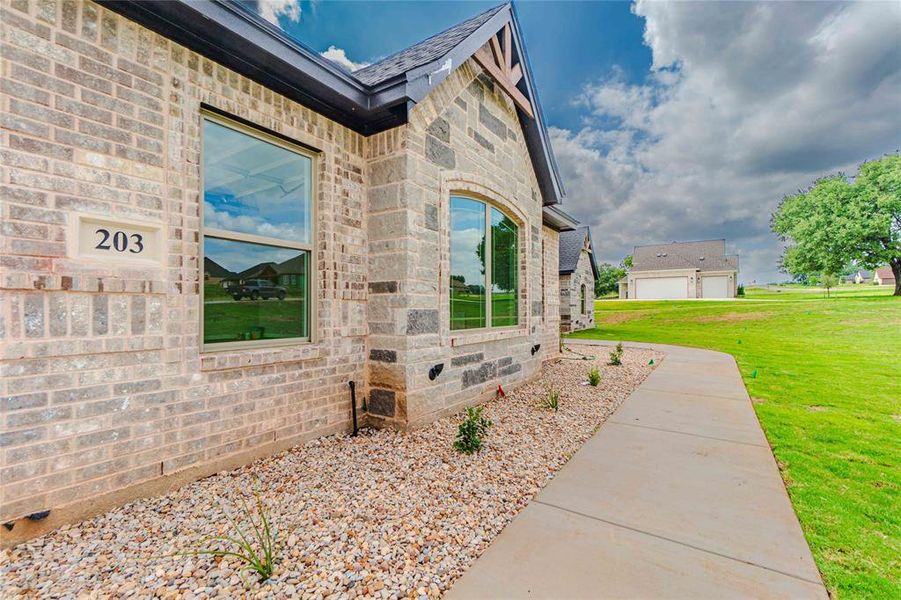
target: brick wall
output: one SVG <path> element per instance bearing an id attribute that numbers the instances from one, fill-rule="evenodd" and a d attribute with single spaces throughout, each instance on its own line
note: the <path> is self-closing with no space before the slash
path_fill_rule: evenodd
<path id="1" fill-rule="evenodd" d="M 559 351 L 558 235 L 542 225 L 539 188 L 513 106 L 472 61 L 461 66 L 412 111 L 410 124 L 365 138 L 89 1 L 0 0 L 0 62 L 2 228 L 0 242 L 0 523 L 52 508 L 43 528 L 320 436 L 350 428 L 348 380 L 362 382 L 373 424 L 404 427 L 419 424 L 492 395 L 498 383 L 512 386 L 538 373 L 541 361 Z M 207 105 L 320 150 L 315 165 L 317 214 L 314 271 L 317 293 L 315 343 L 225 352 L 200 352 L 200 106 Z M 506 332 L 451 332 L 449 328 L 449 197 L 452 192 L 472 193 L 498 205 L 520 222 L 520 328 Z M 123 267 L 71 257 L 72 224 L 80 213 L 162 226 L 165 242 L 164 260 L 159 266 Z M 29 535 L 28 522 L 20 521 L 4 541 Z M 442 362 L 444 373 L 430 382 L 427 371 Z"/>
<path id="2" fill-rule="evenodd" d="M 308 437 L 348 429 L 350 413 L 347 380 L 363 381 L 366 317 L 365 140 L 357 134 L 91 2 L 2 0 L 0 6 L 2 133 L 0 140 L 2 211 L 0 279 L 0 359 L 0 481 L 0 522 L 187 472 L 194 478 L 225 464 L 292 445 Z M 199 353 L 199 185 L 201 102 L 210 105 L 318 149 L 318 215 L 315 262 L 318 281 L 318 342 L 267 350 Z M 166 238 L 165 263 L 157 267 L 118 267 L 68 257 L 69 228 L 77 212 L 161 224 Z"/>
<path id="3" fill-rule="evenodd" d="M 410 122 L 401 133 L 390 132 L 372 137 L 369 152 L 369 228 L 370 322 L 368 384 L 370 414 L 381 423 L 401 427 L 419 424 L 493 395 L 498 384 L 513 385 L 536 375 L 542 360 L 558 352 L 557 233 L 542 226 L 542 204 L 536 179 L 514 106 L 472 60 L 460 66 L 411 111 Z M 473 195 L 499 207 L 518 221 L 522 259 L 520 266 L 519 327 L 512 331 L 451 331 L 449 324 L 449 199 L 452 193 Z M 444 369 L 434 381 L 429 379 L 429 370 L 440 363 Z M 533 356 L 531 349 L 536 343 L 542 346 Z"/>

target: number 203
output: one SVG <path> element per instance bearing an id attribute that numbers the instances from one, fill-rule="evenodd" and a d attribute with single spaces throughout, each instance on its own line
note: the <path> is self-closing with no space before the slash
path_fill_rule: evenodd
<path id="1" fill-rule="evenodd" d="M 129 234 L 121 230 L 112 232 L 104 228 L 99 228 L 94 231 L 102 237 L 94 248 L 102 250 L 113 250 L 120 252 L 141 253 L 144 249 L 143 240 L 143 236 L 137 233 Z"/>

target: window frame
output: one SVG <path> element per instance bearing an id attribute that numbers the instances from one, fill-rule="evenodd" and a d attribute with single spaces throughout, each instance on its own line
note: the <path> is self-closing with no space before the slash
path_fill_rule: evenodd
<path id="1" fill-rule="evenodd" d="M 200 302 L 199 313 L 199 344 L 202 353 L 247 350 L 285 346 L 307 345 L 317 342 L 317 304 L 319 279 L 314 270 L 317 260 L 315 253 L 318 226 L 318 154 L 299 142 L 290 142 L 265 130 L 228 117 L 216 111 L 201 108 L 199 112 L 199 136 L 200 141 L 199 164 L 199 250 L 198 273 Z M 309 242 L 301 242 L 205 227 L 204 222 L 205 187 L 204 150 L 204 121 L 211 122 L 303 156 L 310 160 L 310 218 Z M 307 336 L 303 337 L 262 340 L 244 340 L 208 344 L 204 341 L 205 311 L 203 268 L 205 253 L 205 237 L 229 241 L 252 243 L 271 247 L 303 251 L 307 253 L 307 299 L 306 306 Z"/>
<path id="2" fill-rule="evenodd" d="M 588 315 L 587 308 L 587 285 L 583 282 L 580 286 L 580 311 L 583 316 Z"/>
<path id="3" fill-rule="evenodd" d="M 481 197 L 459 192 L 454 192 L 449 195 L 448 206 L 449 213 L 448 242 L 449 249 L 448 258 L 449 267 L 447 279 L 448 291 L 448 328 L 451 335 L 458 336 L 473 333 L 515 331 L 523 328 L 523 319 L 521 308 L 523 278 L 521 271 L 523 256 L 525 252 L 521 239 L 522 223 L 511 212 L 496 204 Z M 485 304 L 485 326 L 481 327 L 455 329 L 453 325 L 454 321 L 451 307 L 453 292 L 450 283 L 453 240 L 453 230 L 451 225 L 453 218 L 453 198 L 462 199 L 477 202 L 485 206 Z M 493 208 L 512 221 L 516 228 L 517 257 L 516 264 L 516 323 L 512 325 L 492 326 L 492 298 L 493 292 L 492 276 L 493 240 L 491 236 L 491 212 Z"/>

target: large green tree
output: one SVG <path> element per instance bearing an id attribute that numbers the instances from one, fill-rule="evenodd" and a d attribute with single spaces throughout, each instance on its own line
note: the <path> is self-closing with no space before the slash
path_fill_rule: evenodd
<path id="1" fill-rule="evenodd" d="M 624 270 L 609 263 L 603 263 L 598 266 L 598 277 L 595 283 L 595 297 L 601 297 L 617 290 L 619 281 L 625 274 Z"/>
<path id="2" fill-rule="evenodd" d="M 628 255 L 620 262 L 619 266 L 615 266 L 609 263 L 603 263 L 598 266 L 598 278 L 595 284 L 595 297 L 600 297 L 614 291 L 618 290 L 618 283 L 632 267 L 632 256 Z"/>
<path id="3" fill-rule="evenodd" d="M 863 268 L 878 268 L 888 264 L 895 276 L 895 296 L 901 296 L 901 154 L 896 153 L 861 165 L 856 178 L 850 179 L 840 174 L 820 179 L 807 190 L 784 198 L 772 218 L 772 228 L 781 239 L 789 243 L 782 258 L 782 268 L 793 275 L 811 275 L 817 273 L 840 274 L 851 261 Z"/>

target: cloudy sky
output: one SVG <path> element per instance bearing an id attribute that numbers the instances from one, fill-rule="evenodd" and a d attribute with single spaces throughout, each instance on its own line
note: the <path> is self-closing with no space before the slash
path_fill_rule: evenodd
<path id="1" fill-rule="evenodd" d="M 901 149 L 901 2 L 836 3 L 642 2 L 517 2 L 516 6 L 567 194 L 565 209 L 590 226 L 600 259 L 616 263 L 636 244 L 726 237 L 729 249 L 741 255 L 741 281 L 783 280 L 777 269 L 781 246 L 769 229 L 769 216 L 781 197 L 805 187 L 822 175 L 842 171 L 853 174 L 858 163 Z M 354 70 L 493 6 L 493 2 L 310 2 L 295 0 L 259 0 L 250 4 L 301 42 Z"/>

